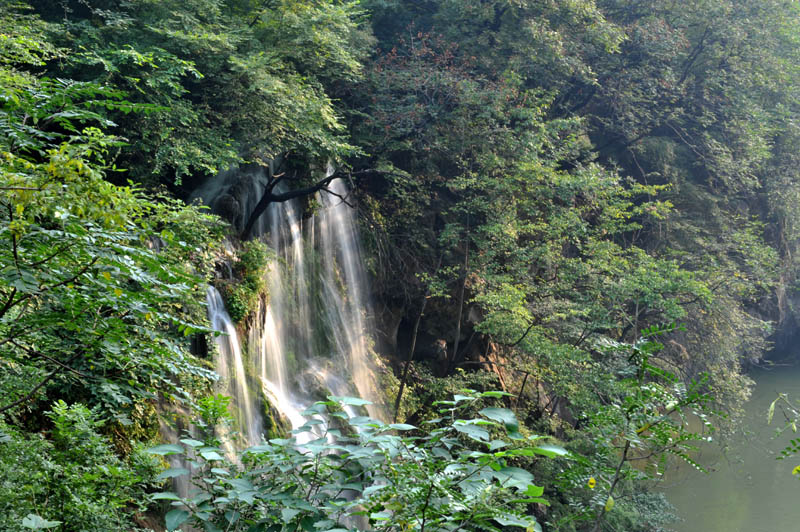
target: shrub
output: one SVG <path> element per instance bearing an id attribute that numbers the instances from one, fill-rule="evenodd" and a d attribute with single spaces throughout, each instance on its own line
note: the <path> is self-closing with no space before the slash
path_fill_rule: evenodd
<path id="1" fill-rule="evenodd" d="M 54 424 L 50 440 L 39 434 L 23 434 L 0 422 L 0 529 L 7 532 L 26 531 L 33 529 L 53 528 L 61 532 L 90 532 L 120 530 L 132 531 L 139 530 L 134 523 L 134 512 L 144 509 L 145 491 L 152 483 L 158 468 L 158 461 L 136 448 L 125 461 L 115 454 L 109 441 L 98 432 L 102 424 L 97 418 L 97 413 L 80 404 L 70 405 L 58 400 L 47 415 Z"/>
<path id="2" fill-rule="evenodd" d="M 466 392 L 440 404 L 441 414 L 428 431 L 406 424 L 386 424 L 354 413 L 354 408 L 369 403 L 360 399 L 331 397 L 312 406 L 305 414 L 313 417 L 289 439 L 276 439 L 244 450 L 234 462 L 225 458 L 222 450 L 188 438 L 179 444 L 162 445 L 149 451 L 157 455 L 185 454 L 193 470 L 194 491 L 186 499 L 168 491 L 154 495 L 155 500 L 171 500 L 174 508 L 166 514 L 167 530 L 174 530 L 185 522 L 209 531 L 332 531 L 367 527 L 377 531 L 498 530 L 515 527 L 531 530 L 541 530 L 530 509 L 534 503 L 544 503 L 543 488 L 535 485 L 531 473 L 513 465 L 520 457 L 547 457 L 568 456 L 562 448 L 540 443 L 541 436 L 522 436 L 514 413 L 504 408 L 483 408 L 475 419 L 459 419 L 459 413 L 472 409 L 482 398 L 506 395 L 501 392 Z M 176 468 L 163 472 L 163 476 L 189 476 L 188 469 Z"/>
<path id="3" fill-rule="evenodd" d="M 266 291 L 266 284 L 264 276 L 273 255 L 264 243 L 257 240 L 251 240 L 243 243 L 233 268 L 237 281 L 220 283 L 219 289 L 223 296 L 226 308 L 232 320 L 237 323 L 241 322 L 256 309 L 259 299 Z"/>

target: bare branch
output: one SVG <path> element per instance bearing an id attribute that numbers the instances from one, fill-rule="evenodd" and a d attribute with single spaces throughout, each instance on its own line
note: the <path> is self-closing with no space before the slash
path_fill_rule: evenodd
<path id="1" fill-rule="evenodd" d="M 265 188 L 265 192 L 250 214 L 242 232 L 242 238 L 245 239 L 249 238 L 256 221 L 266 210 L 270 203 L 278 203 L 288 201 L 295 198 L 312 194 L 327 187 L 328 183 L 342 176 L 336 172 L 311 186 L 283 193 L 273 193 L 273 189 L 284 175 L 279 176 L 275 179 L 271 179 Z"/>

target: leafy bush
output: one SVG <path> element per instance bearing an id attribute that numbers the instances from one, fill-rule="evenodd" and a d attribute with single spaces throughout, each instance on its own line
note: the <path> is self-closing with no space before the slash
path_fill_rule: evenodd
<path id="1" fill-rule="evenodd" d="M 658 479 L 663 473 L 667 456 L 673 456 L 704 472 L 704 468 L 692 458 L 699 442 L 709 440 L 714 427 L 710 421 L 718 415 L 710 406 L 714 398 L 706 392 L 707 378 L 685 385 L 675 374 L 664 368 L 658 356 L 665 346 L 658 341 L 659 337 L 682 328 L 674 325 L 660 327 L 654 326 L 641 331 L 641 338 L 630 344 L 606 340 L 595 345 L 604 357 L 609 368 L 616 368 L 621 379 L 616 384 L 616 392 L 607 398 L 607 402 L 586 415 L 583 433 L 593 440 L 588 448 L 579 450 L 576 459 L 560 477 L 560 489 L 571 501 L 570 514 L 564 519 L 570 521 L 594 521 L 593 531 L 601 530 L 604 523 L 617 529 L 640 530 L 632 524 L 662 523 L 669 518 L 667 507 L 655 498 L 643 498 L 637 501 L 632 497 L 646 493 L 643 482 Z M 702 424 L 701 430 L 693 429 L 689 422 L 691 417 Z"/>
<path id="2" fill-rule="evenodd" d="M 184 499 L 171 492 L 157 493 L 154 500 L 171 500 L 174 508 L 166 514 L 167 530 L 174 530 L 185 522 L 209 531 L 271 532 L 300 530 L 341 531 L 368 527 L 377 531 L 444 530 L 500 530 L 509 527 L 542 530 L 530 510 L 532 503 L 547 504 L 529 472 L 513 465 L 520 458 L 569 456 L 561 447 L 539 443 L 542 436 L 524 436 L 512 411 L 503 408 L 485 407 L 475 419 L 459 419 L 459 414 L 476 406 L 480 399 L 508 395 L 501 392 L 466 392 L 440 404 L 441 417 L 431 422 L 432 428 L 424 431 L 407 424 L 388 424 L 353 413 L 353 407 L 369 403 L 360 399 L 331 397 L 305 411 L 310 420 L 289 439 L 277 439 L 243 450 L 236 461 L 229 461 L 220 449 L 187 437 L 178 444 L 162 445 L 149 451 L 159 455 L 184 454 L 193 470 L 194 492 Z M 186 468 L 173 468 L 161 474 L 166 478 L 190 475 Z"/>
<path id="3" fill-rule="evenodd" d="M 80 404 L 70 405 L 58 400 L 47 414 L 53 424 L 51 439 L 46 439 L 40 434 L 23 434 L 0 422 L 0 528 L 4 531 L 11 532 L 35 529 L 52 528 L 60 532 L 90 532 L 120 530 L 132 531 L 139 530 L 133 521 L 134 513 L 146 506 L 145 489 L 153 482 L 158 470 L 158 462 L 138 448 L 125 461 L 115 455 L 109 441 L 98 432 L 103 423 L 99 421 L 97 413 Z"/>

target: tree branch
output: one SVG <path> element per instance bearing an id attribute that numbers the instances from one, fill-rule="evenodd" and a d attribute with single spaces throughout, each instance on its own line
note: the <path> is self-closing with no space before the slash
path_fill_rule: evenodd
<path id="1" fill-rule="evenodd" d="M 36 393 L 41 388 L 59 373 L 59 368 L 48 374 L 48 375 L 27 394 L 23 397 L 3 407 L 0 407 L 0 414 L 1 414 L 26 402 L 32 398 Z M 83 354 L 83 350 L 80 350 L 65 363 L 69 364 Z"/>
<path id="2" fill-rule="evenodd" d="M 85 379 L 91 379 L 92 377 L 77 370 L 45 354 L 20 344 L 11 339 L 10 343 L 20 349 L 32 356 L 44 359 L 51 362 L 56 365 Z"/>
<path id="3" fill-rule="evenodd" d="M 273 193 L 274 188 L 282 179 L 283 175 L 271 178 L 266 187 L 263 195 L 250 214 L 241 235 L 243 240 L 251 237 L 251 233 L 256 221 L 266 210 L 270 203 L 278 203 L 288 201 L 295 198 L 312 194 L 323 189 L 329 192 L 326 187 L 335 179 L 342 176 L 337 172 L 335 172 L 329 176 L 308 187 L 277 194 Z"/>
<path id="4" fill-rule="evenodd" d="M 265 188 L 265 192 L 248 217 L 240 237 L 245 240 L 251 237 L 252 230 L 257 220 L 266 210 L 270 203 L 278 203 L 305 196 L 322 191 L 342 199 L 347 205 L 352 206 L 344 197 L 327 188 L 330 183 L 335 179 L 367 174 L 394 175 L 399 176 L 399 173 L 374 169 L 364 169 L 366 170 L 342 172 L 338 171 L 308 187 L 277 194 L 273 193 L 274 188 L 283 178 L 283 174 L 271 177 Z"/>

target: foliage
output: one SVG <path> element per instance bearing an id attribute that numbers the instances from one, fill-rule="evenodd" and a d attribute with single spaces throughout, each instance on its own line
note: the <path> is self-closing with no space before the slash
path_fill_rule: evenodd
<path id="1" fill-rule="evenodd" d="M 233 265 L 234 279 L 221 281 L 217 283 L 224 299 L 226 308 L 233 321 L 237 323 L 241 322 L 256 310 L 258 303 L 262 297 L 269 297 L 266 293 L 265 271 L 271 267 L 270 262 L 274 260 L 273 253 L 269 251 L 266 245 L 259 240 L 251 240 L 243 243 Z"/>
<path id="2" fill-rule="evenodd" d="M 0 524 L 3 530 L 21 532 L 26 530 L 51 529 L 66 532 L 109 530 L 139 530 L 134 521 L 134 514 L 145 506 L 145 489 L 154 484 L 159 462 L 138 448 L 125 460 L 116 456 L 108 439 L 99 433 L 103 425 L 97 409 L 90 410 L 81 404 L 68 405 L 59 400 L 46 415 L 52 423 L 51 437 L 46 439 L 40 434 L 25 434 L 8 425 L 0 424 Z"/>
<path id="3" fill-rule="evenodd" d="M 49 40 L 73 51 L 64 61 L 54 66 L 60 76 L 113 86 L 125 92 L 133 103 L 147 105 L 154 111 L 143 117 L 130 118 L 121 113 L 112 113 L 113 120 L 120 124 L 136 151 L 123 151 L 121 160 L 137 180 L 180 184 L 185 177 L 204 177 L 243 161 L 265 162 L 288 151 L 300 157 L 341 157 L 355 150 L 346 142 L 334 103 L 325 91 L 331 83 L 352 79 L 359 74 L 359 58 L 368 39 L 360 30 L 361 12 L 356 2 L 289 0 L 264 3 L 234 0 L 118 2 L 95 0 L 72 1 L 57 5 L 32 1 L 40 15 L 51 22 Z"/>
<path id="4" fill-rule="evenodd" d="M 131 425 L 130 413 L 137 410 L 137 402 L 153 400 L 158 392 L 190 400 L 185 387 L 214 378 L 212 374 L 189 356 L 185 336 L 201 327 L 188 321 L 198 310 L 199 279 L 192 270 L 203 271 L 208 261 L 209 245 L 218 237 L 219 225 L 210 217 L 168 198 L 148 195 L 136 186 L 114 186 L 104 179 L 115 167 L 105 162 L 120 140 L 100 130 L 112 124 L 103 114 L 90 110 L 103 100 L 125 106 L 118 92 L 95 84 L 30 77 L 7 89 L 0 113 L 3 126 L 0 137 L 0 237 L 5 243 L 0 252 L 0 363 L 5 371 L 0 383 L 5 400 L 0 406 L 0 412 L 24 416 L 37 410 L 31 400 L 61 396 L 103 406 L 104 414 L 123 425 Z"/>
<path id="5" fill-rule="evenodd" d="M 541 437 L 521 435 L 514 412 L 503 408 L 485 407 L 475 419 L 460 419 L 461 413 L 485 398 L 503 397 L 502 392 L 465 392 L 439 404 L 441 418 L 431 421 L 429 428 L 421 429 L 405 424 L 389 424 L 347 412 L 366 403 L 360 399 L 332 397 L 314 405 L 305 413 L 310 419 L 288 439 L 274 439 L 240 453 L 241 465 L 227 461 L 220 450 L 191 439 L 182 439 L 180 445 L 161 446 L 149 451 L 158 454 L 184 453 L 193 467 L 194 494 L 184 500 L 169 491 L 154 495 L 155 500 L 173 500 L 174 509 L 166 514 L 167 530 L 173 530 L 186 521 L 209 530 L 333 530 L 349 530 L 369 526 L 376 530 L 502 530 L 512 527 L 541 531 L 528 505 L 547 502 L 541 498 L 544 488 L 536 486 L 530 473 L 513 465 L 521 457 L 563 457 L 569 454 L 560 447 L 540 443 Z M 163 476 L 189 475 L 185 468 L 166 471 Z"/>
<path id="6" fill-rule="evenodd" d="M 354 137 L 371 149 L 375 178 L 362 184 L 382 210 L 370 218 L 370 233 L 379 221 L 386 241 L 375 246 L 383 260 L 380 282 L 385 299 L 404 308 L 411 321 L 428 295 L 419 274 L 447 285 L 426 308 L 419 335 L 447 340 L 450 371 L 461 362 L 489 364 L 478 352 L 493 352 L 506 367 L 498 370 L 505 385 L 524 389 L 529 376 L 536 381 L 528 395 L 531 417 L 544 414 L 537 399 L 547 394 L 569 403 L 572 414 L 588 413 L 614 384 L 593 345 L 601 337 L 631 343 L 640 328 L 681 318 L 699 325 L 672 336 L 658 358 L 687 385 L 708 373 L 708 388 L 734 420 L 751 384 L 741 369 L 768 351 L 772 319 L 786 320 L 790 310 L 777 315 L 770 301 L 777 290 L 782 305 L 792 299 L 781 287 L 781 275 L 792 277 L 786 234 L 760 222 L 773 215 L 794 228 L 789 198 L 794 197 L 785 172 L 770 172 L 771 159 L 789 161 L 785 141 L 792 137 L 790 93 L 798 80 L 786 53 L 797 46 L 784 32 L 797 25 L 797 8 L 781 2 L 694 1 L 684 9 L 665 4 L 621 1 L 542 2 L 419 2 L 413 6 L 389 0 L 369 2 L 380 47 L 360 91 L 353 95 Z M 767 35 L 759 20 L 769 19 L 779 31 Z M 478 333 L 469 353 L 455 350 Z M 766 189 L 779 203 L 763 204 Z M 777 114 L 771 106 L 778 101 L 787 103 Z M 776 87 L 775 78 L 790 84 Z"/>
<path id="7" fill-rule="evenodd" d="M 569 519 L 590 518 L 596 522 L 592 530 L 599 530 L 602 522 L 615 506 L 615 501 L 623 499 L 627 486 L 635 486 L 636 481 L 658 477 L 663 471 L 668 455 L 675 456 L 700 470 L 705 471 L 689 454 L 697 449 L 695 443 L 712 437 L 690 430 L 688 418 L 692 416 L 701 422 L 705 431 L 712 432 L 710 404 L 713 398 L 704 391 L 706 382 L 694 382 L 687 387 L 673 374 L 662 367 L 656 356 L 664 347 L 657 338 L 671 332 L 676 328 L 672 327 L 652 327 L 642 331 L 642 338 L 629 346 L 609 341 L 599 347 L 611 367 L 616 367 L 621 380 L 617 383 L 615 393 L 607 399 L 607 404 L 589 413 L 587 433 L 593 439 L 593 452 L 581 458 L 561 476 L 572 493 L 584 492 L 584 499 L 575 506 L 586 514 L 575 513 Z M 640 462 L 635 468 L 633 462 Z"/>
<path id="8" fill-rule="evenodd" d="M 784 418 L 784 426 L 776 429 L 776 436 L 781 434 L 789 430 L 793 433 L 797 433 L 797 427 L 800 422 L 800 411 L 797 406 L 796 402 L 792 401 L 786 393 L 779 393 L 775 400 L 770 404 L 767 414 L 767 423 L 771 424 L 774 418 L 777 406 Z M 795 457 L 800 451 L 800 438 L 793 438 L 785 448 L 780 451 L 780 455 L 776 457 L 777 461 Z M 800 466 L 796 466 L 791 470 L 792 475 L 800 475 Z"/>
<path id="9" fill-rule="evenodd" d="M 742 371 L 769 349 L 773 323 L 787 331 L 795 318 L 800 185 L 797 162 L 799 7 L 784 0 L 694 0 L 675 4 L 648 0 L 460 1 L 218 0 L 113 2 L 108 0 L 0 2 L 0 241 L 0 397 L 13 441 L 56 447 L 60 443 L 34 435 L 56 421 L 42 413 L 55 399 L 86 403 L 124 451 L 127 433 L 143 437 L 157 395 L 188 401 L 214 374 L 188 352 L 188 339 L 204 319 L 202 279 L 208 277 L 221 225 L 164 193 L 143 190 L 165 184 L 183 194 L 205 175 L 242 163 L 280 163 L 294 186 L 326 159 L 353 170 L 384 316 L 388 345 L 402 347 L 411 327 L 410 386 L 402 411 L 416 423 L 438 417 L 433 402 L 464 386 L 514 391 L 513 407 L 524 423 L 558 435 L 588 456 L 559 477 L 558 467 L 516 456 L 501 467 L 525 467 L 559 488 L 549 520 L 565 529 L 609 525 L 626 530 L 662 525 L 653 499 L 619 497 L 641 489 L 629 461 L 672 451 L 684 455 L 694 436 L 684 431 L 678 411 L 707 408 L 709 395 L 733 422 L 752 384 Z M 281 526 L 361 509 L 376 528 L 412 523 L 434 509 L 455 518 L 463 510 L 430 495 L 441 488 L 456 502 L 472 496 L 455 484 L 460 468 L 505 460 L 506 447 L 471 456 L 485 445 L 462 430 L 458 445 L 447 439 L 458 430 L 452 422 L 412 439 L 381 432 L 381 424 L 356 421 L 355 434 L 330 401 L 323 405 L 341 426 L 341 454 L 324 453 L 339 444 L 316 442 L 305 453 L 281 439 L 242 455 L 242 462 L 264 468 L 261 474 L 197 458 L 212 483 L 200 485 L 211 499 L 184 502 L 193 514 L 237 526 L 262 518 Z M 240 282 L 220 286 L 233 319 L 243 320 L 264 294 L 263 269 L 273 259 L 259 243 L 245 243 L 233 268 Z M 363 475 L 358 460 L 384 478 L 368 495 L 364 483 L 345 501 L 326 483 Z M 208 438 L 224 410 L 223 397 L 198 401 Z M 679 319 L 693 326 L 671 332 L 663 345 L 637 331 Z M 59 518 L 33 508 L 15 517 L 29 528 L 47 528 Z M 296 505 L 285 514 L 270 506 L 283 494 Z M 321 468 L 280 470 L 279 456 L 299 466 L 318 463 Z M 408 476 L 419 472 L 441 484 L 411 484 Z M 487 477 L 507 505 L 517 496 Z M 351 447 L 358 441 L 380 453 L 361 456 Z M 501 527 L 503 521 L 486 513 L 486 526 Z M 265 483 L 290 484 L 290 496 Z M 170 520 L 191 517 L 176 506 Z M 394 451 L 418 460 L 388 460 Z M 424 353 L 433 341 L 445 352 Z"/>

